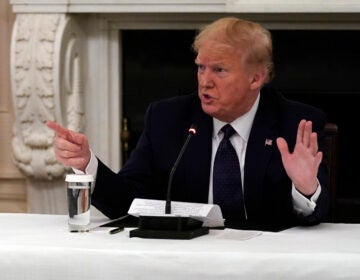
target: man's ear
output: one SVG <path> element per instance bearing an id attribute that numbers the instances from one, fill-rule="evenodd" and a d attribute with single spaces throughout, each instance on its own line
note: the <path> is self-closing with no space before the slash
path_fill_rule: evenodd
<path id="1" fill-rule="evenodd" d="M 260 88 L 264 84 L 266 77 L 266 70 L 264 69 L 256 69 L 251 77 L 250 83 L 250 87 L 252 91 L 253 90 Z"/>

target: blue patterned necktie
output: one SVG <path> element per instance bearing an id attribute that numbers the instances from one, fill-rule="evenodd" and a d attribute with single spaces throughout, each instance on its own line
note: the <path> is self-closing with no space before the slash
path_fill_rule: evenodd
<path id="1" fill-rule="evenodd" d="M 229 123 L 220 129 L 224 132 L 224 137 L 220 143 L 214 160 L 213 179 L 213 197 L 214 203 L 220 206 L 224 218 L 229 221 L 241 221 L 245 219 L 243 199 L 241 176 L 239 161 L 237 154 L 229 139 L 236 132 Z"/>

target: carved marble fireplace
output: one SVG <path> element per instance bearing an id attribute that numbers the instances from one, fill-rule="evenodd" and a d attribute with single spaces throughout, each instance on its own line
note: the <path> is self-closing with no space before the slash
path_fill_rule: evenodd
<path id="1" fill-rule="evenodd" d="M 11 51 L 11 67 L 12 93 L 16 117 L 13 140 L 13 153 L 18 168 L 27 176 L 29 212 L 50 213 L 65 213 L 66 205 L 63 177 L 67 170 L 55 160 L 52 149 L 53 133 L 46 128 L 45 120 L 54 120 L 73 130 L 84 132 L 88 136 L 93 151 L 114 170 L 120 169 L 121 156 L 119 139 L 122 113 L 122 83 L 121 30 L 144 29 L 196 29 L 202 25 L 222 16 L 236 16 L 260 22 L 269 29 L 324 29 L 335 30 L 360 29 L 360 1 L 267 0 L 114 0 L 10 0 L 16 17 L 13 33 Z"/>

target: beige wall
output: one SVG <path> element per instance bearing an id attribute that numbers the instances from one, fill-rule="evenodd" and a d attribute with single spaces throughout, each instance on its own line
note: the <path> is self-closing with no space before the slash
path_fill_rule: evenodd
<path id="1" fill-rule="evenodd" d="M 26 189 L 24 176 L 18 171 L 17 167 L 13 164 L 12 157 L 11 138 L 12 140 L 12 125 L 14 120 L 11 94 L 9 62 L 10 62 L 10 50 L 11 32 L 14 20 L 14 15 L 11 10 L 11 7 L 8 0 L 1 0 L 0 3 L 0 212 L 26 212 L 27 207 L 26 202 Z"/>

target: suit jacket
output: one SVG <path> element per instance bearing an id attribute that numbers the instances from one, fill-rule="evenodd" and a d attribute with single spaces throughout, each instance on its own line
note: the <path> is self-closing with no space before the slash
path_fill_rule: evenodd
<path id="1" fill-rule="evenodd" d="M 213 122 L 211 117 L 203 112 L 198 95 L 194 94 L 172 98 L 150 104 L 146 113 L 145 122 L 145 127 L 136 147 L 119 173 L 115 174 L 99 160 L 95 189 L 92 195 L 92 204 L 110 218 L 116 218 L 127 213 L 132 200 L 137 198 L 166 199 L 168 180 L 170 171 L 188 134 L 188 130 L 192 123 L 197 125 L 197 134 L 193 136 L 173 177 L 172 200 L 179 201 L 207 203 L 208 199 L 212 145 Z M 262 89 L 259 105 L 249 137 L 246 153 L 244 172 L 244 197 L 248 218 L 246 223 L 227 226 L 239 228 L 266 230 L 277 230 L 297 225 L 312 225 L 325 220 L 328 213 L 329 203 L 327 167 L 322 163 L 319 169 L 318 178 L 322 188 L 314 213 L 306 217 L 297 215 L 293 210 L 291 190 L 292 184 L 284 169 L 276 143 L 276 138 L 280 136 L 284 137 L 288 143 L 290 151 L 294 148 L 298 125 L 301 119 L 313 120 L 313 131 L 318 132 L 319 149 L 323 150 L 324 138 L 323 129 L 326 121 L 324 112 L 311 106 L 285 99 L 280 93 L 267 86 Z M 265 145 L 265 139 L 272 139 L 272 145 Z"/>

